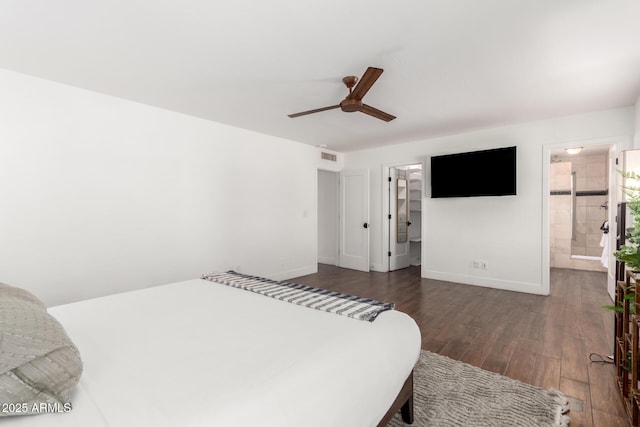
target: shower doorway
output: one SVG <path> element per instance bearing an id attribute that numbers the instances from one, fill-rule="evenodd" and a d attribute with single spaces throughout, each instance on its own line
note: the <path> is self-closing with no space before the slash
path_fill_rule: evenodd
<path id="1" fill-rule="evenodd" d="M 549 181 L 550 187 L 550 221 L 551 267 L 555 267 L 604 272 L 608 270 L 608 258 L 605 252 L 609 228 L 609 157 L 610 145 L 584 147 L 576 153 L 566 149 L 552 149 Z"/>

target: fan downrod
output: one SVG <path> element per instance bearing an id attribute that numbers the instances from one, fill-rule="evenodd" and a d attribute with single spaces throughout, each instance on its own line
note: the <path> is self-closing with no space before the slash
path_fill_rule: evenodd
<path id="1" fill-rule="evenodd" d="M 344 84 L 349 90 L 349 95 L 339 104 L 343 112 L 356 112 L 361 110 L 362 104 L 362 100 L 351 99 L 352 90 L 358 81 L 358 77 L 354 76 L 347 76 L 342 79 Z"/>

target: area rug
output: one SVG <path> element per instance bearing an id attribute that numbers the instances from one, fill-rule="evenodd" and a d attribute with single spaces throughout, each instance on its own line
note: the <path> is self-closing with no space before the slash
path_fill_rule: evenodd
<path id="1" fill-rule="evenodd" d="M 456 427 L 567 427 L 571 419 L 565 414 L 568 410 L 568 399 L 561 392 L 551 389 L 543 389 L 433 353 L 423 350 L 414 371 L 414 420 L 413 427 Z M 398 413 L 389 424 L 389 427 L 407 427 Z"/>

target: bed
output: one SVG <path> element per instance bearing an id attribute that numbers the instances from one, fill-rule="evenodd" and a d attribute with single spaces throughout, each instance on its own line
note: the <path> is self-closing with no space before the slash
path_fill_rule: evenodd
<path id="1" fill-rule="evenodd" d="M 60 323 L 81 354 L 83 372 L 71 395 L 72 410 L 46 414 L 3 417 L 0 421 L 17 427 L 182 426 L 323 426 L 373 427 L 385 424 L 402 407 L 403 415 L 410 419 L 412 408 L 412 371 L 420 352 L 420 333 L 413 319 L 397 310 L 384 310 L 372 322 L 307 307 L 204 279 L 195 279 L 48 308 L 48 312 Z"/>

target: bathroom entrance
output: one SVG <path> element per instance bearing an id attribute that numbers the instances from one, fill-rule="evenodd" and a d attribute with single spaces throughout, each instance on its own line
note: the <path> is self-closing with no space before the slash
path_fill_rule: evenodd
<path id="1" fill-rule="evenodd" d="M 550 189 L 550 266 L 554 267 L 607 272 L 609 264 L 609 230 L 616 228 L 609 225 L 610 170 L 609 161 L 610 145 L 601 146 L 575 147 L 552 150 L 549 181 Z"/>

